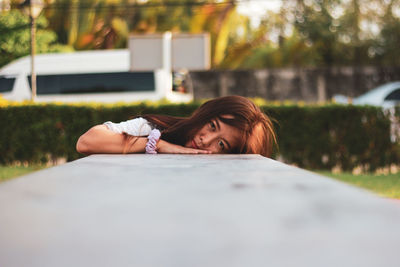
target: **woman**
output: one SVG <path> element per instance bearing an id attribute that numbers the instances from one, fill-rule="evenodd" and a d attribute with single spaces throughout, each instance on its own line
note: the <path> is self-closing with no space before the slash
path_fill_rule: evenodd
<path id="1" fill-rule="evenodd" d="M 249 99 L 239 96 L 228 96 L 214 99 L 203 104 L 188 118 L 175 117 L 162 115 L 144 115 L 125 122 L 117 123 L 108 122 L 93 127 L 80 137 L 76 147 L 78 152 L 85 154 L 110 153 L 167 153 L 190 154 L 231 153 L 258 154 L 269 157 L 276 143 L 276 137 L 271 120 Z"/>

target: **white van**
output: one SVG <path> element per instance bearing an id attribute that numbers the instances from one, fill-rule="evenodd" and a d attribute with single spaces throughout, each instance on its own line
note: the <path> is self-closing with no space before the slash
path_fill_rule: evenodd
<path id="1" fill-rule="evenodd" d="M 154 100 L 167 99 L 173 102 L 187 102 L 193 100 L 193 94 L 172 91 L 172 73 L 162 69 L 145 72 L 130 72 L 130 57 L 128 48 L 119 50 L 100 50 L 69 53 L 59 53 L 39 54 L 35 56 L 35 66 L 37 78 L 37 102 L 51 102 L 55 101 L 64 102 L 117 102 L 122 101 L 127 102 L 147 100 Z M 0 69 L 0 93 L 4 99 L 19 101 L 31 99 L 30 78 L 30 55 L 14 61 Z"/>

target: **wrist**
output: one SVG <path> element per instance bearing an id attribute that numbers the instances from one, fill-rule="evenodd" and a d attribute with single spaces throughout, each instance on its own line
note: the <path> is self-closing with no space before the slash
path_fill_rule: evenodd
<path id="1" fill-rule="evenodd" d="M 153 129 L 150 133 L 148 137 L 148 141 L 145 147 L 146 154 L 157 154 L 157 145 L 160 139 L 161 135 L 160 131 L 157 129 Z"/>
<path id="2" fill-rule="evenodd" d="M 166 141 L 160 139 L 160 141 L 159 139 L 156 145 L 156 151 L 159 152 L 163 152 L 163 149 L 166 143 Z"/>

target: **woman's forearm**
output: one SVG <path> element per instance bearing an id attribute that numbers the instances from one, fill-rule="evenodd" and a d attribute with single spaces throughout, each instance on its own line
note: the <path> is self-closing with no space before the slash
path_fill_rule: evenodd
<path id="1" fill-rule="evenodd" d="M 103 153 L 108 154 L 113 153 L 117 154 L 124 153 L 141 153 L 145 152 L 145 148 L 147 141 L 147 137 L 136 137 L 128 143 L 126 136 L 122 134 L 116 133 L 110 130 L 104 125 L 97 125 L 90 129 L 78 139 L 76 146 L 76 150 L 80 153 L 88 155 L 92 154 L 96 154 Z"/>
<path id="2" fill-rule="evenodd" d="M 97 125 L 90 129 L 78 139 L 76 146 L 76 150 L 80 153 L 87 155 L 94 154 L 110 154 L 133 153 L 144 153 L 146 145 L 148 141 L 147 137 L 132 137 L 131 139 L 127 139 L 127 135 L 116 133 L 110 130 L 104 125 Z M 159 140 L 157 143 L 157 152 L 160 153 L 187 154 L 210 154 L 210 151 L 185 147 L 180 145 L 173 144 L 163 140 Z"/>

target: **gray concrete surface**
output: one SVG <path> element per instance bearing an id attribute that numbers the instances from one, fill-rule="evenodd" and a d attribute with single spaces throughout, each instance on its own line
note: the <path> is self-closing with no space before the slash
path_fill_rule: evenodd
<path id="1" fill-rule="evenodd" d="M 207 267 L 297 266 L 312 267 L 400 266 L 400 204 L 333 180 L 256 155 L 188 155 L 96 155 L 56 167 L 44 170 L 0 184 L 0 267 L 7 267 L 120 266 Z"/>

